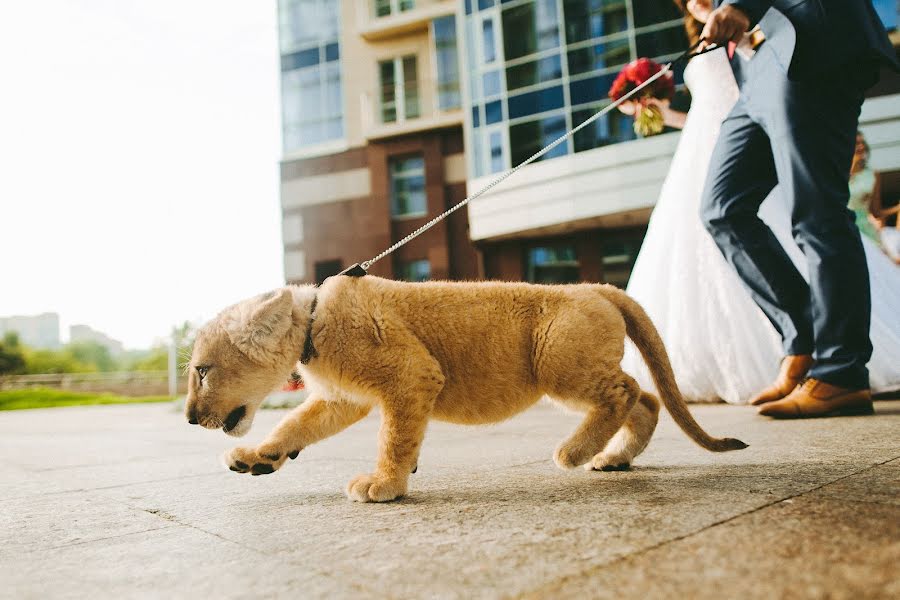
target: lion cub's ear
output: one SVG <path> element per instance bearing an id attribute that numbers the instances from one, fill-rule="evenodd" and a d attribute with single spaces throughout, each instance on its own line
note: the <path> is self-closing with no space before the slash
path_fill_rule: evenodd
<path id="1" fill-rule="evenodd" d="M 250 358 L 259 362 L 268 362 L 272 353 L 278 353 L 279 343 L 288 332 L 292 324 L 293 295 L 288 288 L 283 288 L 270 297 L 246 308 L 234 319 L 224 326 L 229 337 L 238 349 Z"/>

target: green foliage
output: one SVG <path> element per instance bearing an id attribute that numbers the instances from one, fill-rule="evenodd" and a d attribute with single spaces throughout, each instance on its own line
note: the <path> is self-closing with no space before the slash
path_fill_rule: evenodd
<path id="1" fill-rule="evenodd" d="M 6 391 L 0 391 L 0 410 L 11 410 L 68 406 L 108 404 L 161 402 L 174 400 L 168 396 L 124 397 L 111 394 L 100 394 L 38 388 Z"/>
<path id="2" fill-rule="evenodd" d="M 63 353 L 69 356 L 75 361 L 82 364 L 89 365 L 96 371 L 105 372 L 109 372 L 117 370 L 118 365 L 115 359 L 111 355 L 108 348 L 100 343 L 89 341 L 72 342 L 64 347 Z"/>
<path id="3" fill-rule="evenodd" d="M 25 355 L 25 374 L 44 374 L 75 373 L 94 372 L 98 369 L 93 365 L 80 362 L 72 355 L 63 350 L 37 350 L 27 349 Z"/>
<path id="4" fill-rule="evenodd" d="M 106 347 L 96 342 L 84 341 L 71 343 L 58 350 L 34 349 L 20 345 L 17 333 L 8 333 L 0 342 L 0 374 L 48 374 L 126 371 L 166 371 L 168 367 L 168 344 L 160 344 L 149 350 L 127 352 L 119 356 L 112 356 Z M 177 347 L 177 368 L 181 369 L 189 358 L 196 332 L 190 322 L 185 322 L 174 330 Z"/>
<path id="5" fill-rule="evenodd" d="M 14 332 L 7 332 L 0 341 L 0 374 L 18 374 L 24 372 L 25 368 L 25 358 L 23 349 L 19 342 L 18 335 Z"/>

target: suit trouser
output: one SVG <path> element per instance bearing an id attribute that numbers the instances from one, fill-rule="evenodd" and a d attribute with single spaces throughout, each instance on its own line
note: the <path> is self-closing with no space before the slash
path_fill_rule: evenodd
<path id="1" fill-rule="evenodd" d="M 763 46 L 741 91 L 740 99 L 723 123 L 713 155 L 701 206 L 701 218 L 727 260 L 732 264 L 757 303 L 781 335 L 785 354 L 814 354 L 815 364 L 809 376 L 842 387 L 857 389 L 869 387 L 867 367 L 872 351 L 869 333 L 871 307 L 869 278 L 864 251 L 853 213 L 847 209 L 849 173 L 863 94 L 859 86 L 831 81 L 790 81 L 773 57 L 767 57 Z M 756 216 L 760 205 L 777 183 L 790 205 L 793 236 L 808 261 L 810 281 L 807 285 L 770 229 Z"/>

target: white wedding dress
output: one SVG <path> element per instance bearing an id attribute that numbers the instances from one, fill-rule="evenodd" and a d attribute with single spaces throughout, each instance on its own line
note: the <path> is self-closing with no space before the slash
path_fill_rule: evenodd
<path id="1" fill-rule="evenodd" d="M 680 389 L 688 400 L 743 403 L 774 380 L 783 353 L 777 332 L 751 298 L 735 271 L 725 260 L 699 219 L 699 205 L 709 163 L 721 123 L 736 101 L 739 92 L 724 48 L 695 57 L 685 70 L 685 81 L 692 94 L 691 107 L 626 291 L 645 308 L 666 344 Z M 874 351 L 869 367 L 873 392 L 900 389 L 900 270 L 868 238 L 863 238 L 871 279 L 873 311 L 871 333 Z M 808 279 L 805 257 L 792 239 L 788 206 L 777 187 L 761 206 L 760 216 L 772 229 L 802 274 Z M 629 342 L 623 362 L 624 370 L 638 379 L 643 389 L 655 389 L 635 347 Z"/>

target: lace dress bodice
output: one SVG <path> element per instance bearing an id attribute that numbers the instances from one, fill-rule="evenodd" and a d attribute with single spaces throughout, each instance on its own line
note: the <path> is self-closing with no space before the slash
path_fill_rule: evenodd
<path id="1" fill-rule="evenodd" d="M 695 120 L 702 120 L 704 126 L 713 126 L 717 132 L 721 122 L 727 115 L 739 97 L 739 90 L 726 52 L 723 48 L 700 55 L 691 60 L 685 70 L 684 78 L 691 95 L 691 109 L 690 114 Z"/>

